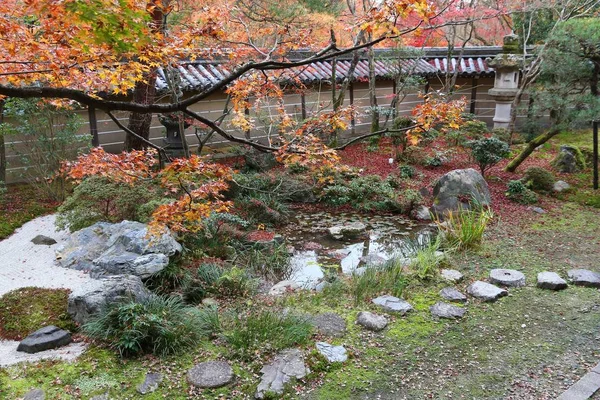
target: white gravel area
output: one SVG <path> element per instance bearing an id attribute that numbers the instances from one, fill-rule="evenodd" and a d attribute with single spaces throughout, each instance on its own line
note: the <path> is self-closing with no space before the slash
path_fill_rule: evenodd
<path id="1" fill-rule="evenodd" d="M 48 350 L 32 354 L 16 351 L 19 342 L 15 341 L 0 341 L 0 368 L 16 364 L 22 362 L 35 362 L 48 359 L 59 359 L 67 361 L 73 361 L 85 351 L 88 345 L 84 342 L 72 343 L 58 349 Z"/>
<path id="2" fill-rule="evenodd" d="M 60 267 L 55 262 L 55 249 L 68 238 L 68 232 L 55 230 L 55 214 L 37 218 L 25 224 L 15 232 L 12 236 L 0 241 L 0 296 L 15 289 L 30 286 L 48 288 L 66 288 L 72 290 L 79 287 L 83 284 L 94 280 L 87 274 L 83 272 Z M 36 245 L 30 242 L 36 235 L 45 235 L 56 240 L 58 244 L 50 245 Z"/>

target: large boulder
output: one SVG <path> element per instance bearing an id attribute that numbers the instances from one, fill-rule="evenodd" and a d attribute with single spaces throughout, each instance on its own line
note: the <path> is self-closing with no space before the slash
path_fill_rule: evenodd
<path id="1" fill-rule="evenodd" d="M 168 265 L 170 257 L 182 251 L 181 245 L 167 232 L 159 236 L 148 235 L 147 225 L 137 222 L 123 221 L 116 224 L 101 222 L 73 233 L 64 245 L 57 249 L 56 254 L 59 265 L 68 268 L 89 271 L 92 277 L 98 277 L 116 275 L 135 275 L 145 279 L 155 273 L 160 271 Z"/>
<path id="2" fill-rule="evenodd" d="M 150 291 L 146 289 L 139 277 L 131 275 L 121 275 L 102 278 L 98 280 L 92 280 L 88 282 L 72 292 L 69 296 L 68 303 L 68 312 L 74 321 L 82 325 L 88 322 L 91 318 L 110 304 L 128 299 L 139 301 L 151 295 Z"/>
<path id="3" fill-rule="evenodd" d="M 558 154 L 556 158 L 553 160 L 552 164 L 558 172 L 567 173 L 572 173 L 580 171 L 585 169 L 585 159 L 582 153 L 577 147 L 568 145 L 562 145 Z"/>
<path id="4" fill-rule="evenodd" d="M 489 206 L 491 203 L 491 198 L 488 186 L 481 174 L 474 169 L 470 168 L 468 169 L 454 170 L 447 173 L 441 177 L 435 186 L 433 191 L 434 199 L 432 210 L 436 215 L 442 215 L 446 214 L 450 211 L 469 210 L 473 206 Z"/>

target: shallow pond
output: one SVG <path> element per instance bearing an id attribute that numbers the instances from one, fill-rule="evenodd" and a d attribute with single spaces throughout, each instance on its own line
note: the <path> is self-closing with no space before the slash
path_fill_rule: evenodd
<path id="1" fill-rule="evenodd" d="M 408 258 L 414 255 L 415 249 L 428 243 L 435 229 L 429 224 L 423 224 L 395 215 L 370 215 L 346 212 L 337 213 L 325 212 L 307 212 L 299 211 L 281 233 L 294 248 L 292 259 L 292 274 L 290 279 L 307 288 L 312 289 L 324 279 L 326 270 L 345 274 L 360 273 L 364 265 L 379 265 L 394 257 Z M 366 225 L 366 233 L 354 239 L 335 240 L 329 235 L 328 228 L 353 222 L 360 222 Z"/>

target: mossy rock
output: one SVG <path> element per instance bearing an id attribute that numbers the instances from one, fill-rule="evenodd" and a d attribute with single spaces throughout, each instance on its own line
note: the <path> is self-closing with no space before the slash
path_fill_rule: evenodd
<path id="1" fill-rule="evenodd" d="M 569 145 L 561 145 L 559 153 L 552 163 L 553 167 L 559 172 L 564 173 L 572 173 L 581 171 L 586 168 L 586 161 L 584 156 L 582 152 L 578 147 Z"/>
<path id="2" fill-rule="evenodd" d="M 531 167 L 526 170 L 524 176 L 522 180 L 528 188 L 534 191 L 550 192 L 553 190 L 553 186 L 555 182 L 555 179 L 552 173 L 540 167 Z"/>

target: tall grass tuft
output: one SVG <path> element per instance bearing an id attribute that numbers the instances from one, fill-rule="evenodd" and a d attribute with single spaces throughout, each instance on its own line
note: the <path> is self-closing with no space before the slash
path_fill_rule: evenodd
<path id="1" fill-rule="evenodd" d="M 205 336 L 209 335 L 214 323 L 207 323 L 207 318 L 214 320 L 214 309 L 211 319 L 197 308 L 185 306 L 178 297 L 164 297 L 152 295 L 140 301 L 130 300 L 113 304 L 101 312 L 91 321 L 83 326 L 83 331 L 91 337 L 107 343 L 110 347 L 116 349 L 123 356 L 132 356 L 140 354 L 150 353 L 160 356 L 176 353 L 195 345 Z"/>
<path id="2" fill-rule="evenodd" d="M 438 219 L 435 221 L 444 240 L 444 244 L 452 249 L 461 250 L 478 247 L 482 242 L 484 233 L 487 226 L 494 216 L 493 212 L 488 208 L 479 208 L 470 211 L 464 210 L 460 210 L 456 212 L 449 212 L 443 222 Z"/>
<path id="3" fill-rule="evenodd" d="M 440 266 L 444 261 L 444 256 L 439 254 L 439 252 L 442 243 L 439 234 L 435 241 L 430 242 L 425 246 L 417 250 L 413 257 L 411 259 L 411 269 L 419 279 L 424 280 L 431 279 L 438 275 Z"/>
<path id="4" fill-rule="evenodd" d="M 399 297 L 401 296 L 404 290 L 410 283 L 405 271 L 404 259 L 400 258 L 395 258 L 388 261 L 382 266 L 368 266 L 362 274 L 353 274 L 349 283 L 349 290 L 355 305 L 357 305 L 372 297 L 384 292 Z"/>
<path id="5" fill-rule="evenodd" d="M 313 332 L 313 325 L 307 318 L 290 314 L 284 314 L 280 312 L 268 311 L 257 311 L 244 316 L 236 316 L 233 320 L 230 328 L 223 336 L 232 348 L 235 355 L 245 359 L 251 359 L 258 352 L 268 353 L 296 345 L 301 345 L 307 342 Z"/>

